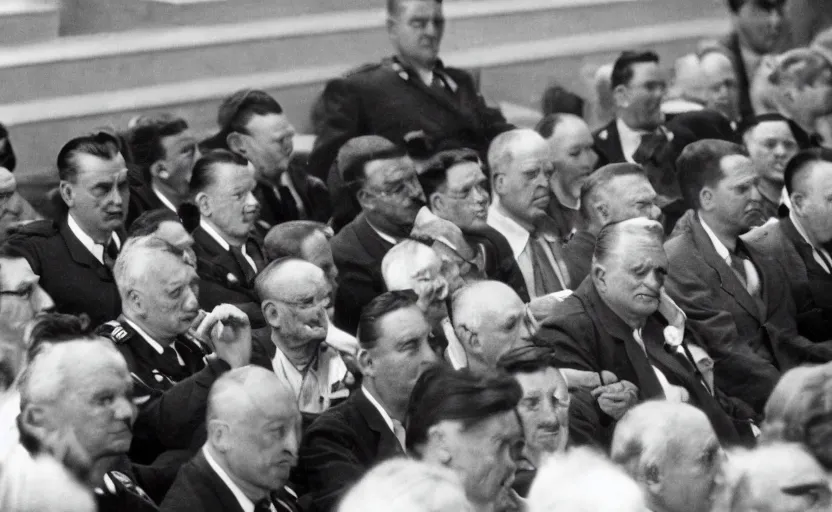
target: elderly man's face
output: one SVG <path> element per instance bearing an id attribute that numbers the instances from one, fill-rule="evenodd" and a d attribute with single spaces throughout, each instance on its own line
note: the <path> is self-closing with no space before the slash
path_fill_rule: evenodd
<path id="1" fill-rule="evenodd" d="M 796 214 L 800 217 L 800 222 L 811 234 L 818 243 L 825 244 L 832 240 L 832 163 L 826 162 L 819 162 L 814 164 L 807 177 L 806 186 L 801 186 L 799 196 L 792 204 Z"/>
<path id="2" fill-rule="evenodd" d="M 483 357 L 490 366 L 494 366 L 502 355 L 526 342 L 531 335 L 526 316 L 525 305 L 516 293 L 508 293 L 498 297 L 483 297 L 483 311 L 487 312 L 479 317 L 479 326 L 474 329 L 483 352 Z"/>
<path id="3" fill-rule="evenodd" d="M 549 158 L 549 151 L 545 141 L 524 140 L 522 147 L 518 147 L 514 160 L 509 167 L 495 176 L 495 192 L 500 196 L 500 204 L 513 216 L 525 223 L 532 224 L 538 219 L 546 215 L 546 210 L 551 197 L 550 181 L 554 173 L 554 169 Z"/>
<path id="4" fill-rule="evenodd" d="M 749 130 L 745 137 L 745 142 L 757 173 L 762 178 L 781 183 L 784 181 L 784 172 L 786 164 L 798 151 L 798 145 L 787 122 L 783 121 L 771 121 L 761 123 Z"/>
<path id="5" fill-rule="evenodd" d="M 247 134 L 241 134 L 246 157 L 255 167 L 258 177 L 264 178 L 274 183 L 283 172 L 287 170 L 292 156 L 295 129 L 285 114 L 277 114 L 272 113 L 264 115 L 253 115 L 246 126 Z"/>
<path id="6" fill-rule="evenodd" d="M 39 285 L 39 277 L 35 275 L 27 261 L 21 257 L 12 259 L 0 259 L 0 320 L 0 333 L 7 342 L 20 343 L 23 339 L 23 334 L 27 324 L 39 313 L 54 309 L 54 303 L 49 295 Z"/>
<path id="7" fill-rule="evenodd" d="M 619 108 L 627 125 L 634 129 L 643 130 L 653 130 L 663 123 L 664 116 L 661 110 L 661 104 L 666 92 L 667 86 L 666 79 L 663 72 L 656 63 L 650 62 L 632 64 L 633 76 L 628 85 L 623 85 L 618 101 Z"/>
<path id="8" fill-rule="evenodd" d="M 428 69 L 432 68 L 438 56 L 441 41 L 444 33 L 445 21 L 441 2 L 433 0 L 403 0 L 399 3 L 399 13 L 388 20 L 388 33 L 395 49 L 405 60 Z"/>
<path id="9" fill-rule="evenodd" d="M 249 167 L 230 164 L 220 164 L 215 171 L 215 182 L 205 190 L 210 209 L 210 219 L 222 233 L 238 239 L 245 240 L 257 219 L 259 212 L 259 204 L 253 195 L 255 180 L 252 172 Z"/>
<path id="10" fill-rule="evenodd" d="M 635 175 L 626 175 L 613 178 L 609 183 L 604 198 L 608 213 L 605 223 L 618 222 L 634 218 L 643 217 L 652 220 L 658 220 L 662 214 L 656 203 L 657 194 L 646 177 Z"/>
<path id="11" fill-rule="evenodd" d="M 710 195 L 710 208 L 716 217 L 725 225 L 734 227 L 738 235 L 746 231 L 755 225 L 762 216 L 761 203 L 761 196 L 757 187 L 759 179 L 749 158 L 741 155 L 730 155 L 722 158 L 720 165 L 724 176 L 714 187 L 704 187 L 703 192 L 707 191 Z"/>
<path id="12" fill-rule="evenodd" d="M 365 169 L 366 181 L 358 195 L 364 209 L 373 220 L 379 219 L 397 229 L 409 232 L 421 207 L 426 204 L 424 193 L 418 181 L 414 164 L 409 157 L 371 161 L 366 164 Z"/>
<path id="13" fill-rule="evenodd" d="M 532 456 L 532 461 L 538 468 L 546 454 L 564 451 L 568 438 L 568 423 L 570 398 L 566 382 L 558 370 L 554 368 L 547 368 L 535 372 L 514 374 L 523 389 L 523 396 L 517 408 L 522 423 L 526 444 L 526 449 Z"/>
<path id="14" fill-rule="evenodd" d="M 587 176 L 592 173 L 598 160 L 598 156 L 594 149 L 594 142 L 589 128 L 584 121 L 579 118 L 567 117 L 556 127 L 551 137 L 547 139 L 551 152 L 551 156 L 555 169 L 555 173 L 551 180 L 552 191 L 558 189 L 572 198 L 579 198 L 581 188 Z"/>
<path id="15" fill-rule="evenodd" d="M 770 53 L 779 41 L 784 28 L 785 19 L 783 12 L 784 0 L 746 0 L 734 16 L 734 23 L 741 38 L 754 52 L 761 54 Z"/>
<path id="16" fill-rule="evenodd" d="M 180 335 L 187 331 L 199 313 L 199 279 L 194 268 L 175 255 L 159 251 L 154 261 L 137 263 L 145 266 L 145 274 L 136 287 L 135 292 L 142 305 L 142 320 L 151 334 L 164 339 Z"/>
<path id="17" fill-rule="evenodd" d="M 338 280 L 338 271 L 334 261 L 332 250 L 327 238 L 321 231 L 316 231 L 301 242 L 300 252 L 301 258 L 320 268 L 324 273 L 329 281 L 333 291 L 337 288 Z"/>
<path id="18" fill-rule="evenodd" d="M 79 153 L 74 157 L 78 171 L 74 182 L 68 181 L 61 184 L 62 195 L 72 215 L 82 228 L 92 236 L 111 232 L 121 228 L 126 218 L 129 193 L 127 178 L 127 170 L 124 158 L 119 154 L 111 160 L 101 158 L 85 153 Z"/>
<path id="19" fill-rule="evenodd" d="M 705 107 L 721 113 L 730 120 L 737 120 L 739 116 L 739 92 L 736 74 L 731 61 L 727 56 L 717 52 L 712 52 L 703 57 L 700 65 L 703 84 L 703 98 L 705 102 Z"/>
<path id="20" fill-rule="evenodd" d="M 443 275 L 443 262 L 433 249 L 426 248 L 421 250 L 414 256 L 413 267 L 409 270 L 408 283 L 420 298 L 420 304 L 424 306 L 427 319 L 433 326 L 447 316 L 445 300 L 448 295 L 448 283 Z"/>
<path id="21" fill-rule="evenodd" d="M 445 190 L 441 192 L 437 191 L 431 199 L 432 209 L 437 216 L 452 222 L 463 230 L 484 228 L 486 224 L 489 195 L 486 187 L 487 181 L 480 165 L 474 162 L 465 162 L 455 165 L 447 170 Z M 442 198 L 438 201 L 433 199 L 438 195 Z"/>
<path id="22" fill-rule="evenodd" d="M 522 430 L 515 411 L 509 411 L 496 414 L 483 420 L 467 429 L 463 429 L 461 423 L 455 422 L 446 432 L 451 438 L 447 444 L 452 453 L 449 465 L 461 478 L 468 497 L 475 504 L 508 503 L 516 468 L 515 458 L 518 446 L 522 443 Z"/>
<path id="23" fill-rule="evenodd" d="M 310 272 L 299 275 L 294 279 L 284 281 L 285 285 L 278 290 L 270 290 L 268 300 L 273 300 L 278 306 L 277 324 L 271 326 L 279 331 L 282 341 L 294 347 L 302 347 L 311 343 L 320 342 L 325 339 L 329 325 L 327 311 L 331 303 L 331 287 L 322 271 L 313 267 L 314 272 Z"/>
<path id="24" fill-rule="evenodd" d="M 652 237 L 640 235 L 640 236 L 619 237 L 614 253 L 599 264 L 605 272 L 597 273 L 593 268 L 593 275 L 596 279 L 596 285 L 608 304 L 617 312 L 626 316 L 625 320 L 643 320 L 658 310 L 661 290 L 667 273 L 668 258 L 660 241 Z"/>
<path id="25" fill-rule="evenodd" d="M 827 64 L 814 80 L 813 82 L 802 87 L 794 87 L 791 91 L 795 99 L 794 101 L 800 105 L 802 109 L 816 116 L 823 116 L 832 113 L 832 66 Z"/>
<path id="26" fill-rule="evenodd" d="M 189 192 L 189 185 L 194 164 L 200 156 L 196 139 L 190 131 L 187 129 L 179 133 L 162 138 L 161 142 L 164 149 L 166 167 L 168 171 L 168 177 L 163 180 L 182 197 L 186 197 Z"/>
<path id="27" fill-rule="evenodd" d="M 745 484 L 747 488 L 741 491 L 742 500 L 748 508 L 742 509 L 769 512 L 815 512 L 828 511 L 832 505 L 832 493 L 830 489 L 828 476 L 823 469 L 810 455 L 796 449 L 789 457 L 779 457 L 766 468 L 753 468 Z"/>

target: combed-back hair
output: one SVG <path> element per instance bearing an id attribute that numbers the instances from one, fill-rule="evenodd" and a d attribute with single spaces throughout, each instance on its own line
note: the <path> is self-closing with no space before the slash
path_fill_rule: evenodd
<path id="1" fill-rule="evenodd" d="M 769 76 L 769 82 L 775 85 L 794 84 L 799 90 L 816 83 L 820 76 L 826 71 L 830 69 L 830 64 L 823 55 L 814 49 L 806 48 L 797 48 L 784 53 L 777 61 L 775 69 Z"/>
<path id="2" fill-rule="evenodd" d="M 629 50 L 621 53 L 614 63 L 611 78 L 611 88 L 614 89 L 620 85 L 628 85 L 634 75 L 633 65 L 641 63 L 659 63 L 659 57 L 654 51 L 633 51 Z"/>
<path id="3" fill-rule="evenodd" d="M 127 140 L 133 159 L 133 163 L 139 168 L 146 183 L 151 183 L 150 167 L 156 162 L 167 158 L 166 152 L 162 142 L 164 138 L 177 135 L 188 129 L 188 124 L 184 119 L 167 115 L 161 115 L 153 117 L 141 117 L 141 122 L 127 133 Z"/>
<path id="4" fill-rule="evenodd" d="M 688 207 L 697 209 L 700 205 L 699 198 L 700 191 L 706 186 L 715 186 L 724 176 L 721 166 L 721 161 L 725 156 L 738 155 L 748 156 L 748 151 L 742 146 L 735 143 L 713 139 L 705 139 L 690 144 L 684 148 L 676 163 L 677 173 L 683 198 Z"/>
<path id="5" fill-rule="evenodd" d="M 73 138 L 63 146 L 59 152 L 57 159 L 57 166 L 60 180 L 74 183 L 77 177 L 78 171 L 76 163 L 76 155 L 80 153 L 88 154 L 104 160 L 113 160 L 120 154 L 119 145 L 119 140 L 114 136 L 108 133 L 102 131 L 94 134 Z"/>
<path id="6" fill-rule="evenodd" d="M 381 320 L 390 313 L 403 309 L 416 306 L 418 298 L 417 294 L 412 290 L 399 290 L 387 292 L 375 298 L 362 310 L 359 321 L 357 336 L 361 348 L 368 349 L 374 348 L 380 336 L 378 327 Z"/>
<path id="7" fill-rule="evenodd" d="M 603 262 L 614 253 L 620 239 L 624 237 L 630 238 L 638 236 L 647 236 L 655 239 L 660 246 L 664 240 L 664 232 L 661 223 L 642 217 L 638 217 L 621 221 L 609 223 L 603 227 L 597 236 L 593 257 L 593 261 Z"/>
<path id="8" fill-rule="evenodd" d="M 473 150 L 465 148 L 463 149 L 453 149 L 439 152 L 434 155 L 423 164 L 419 179 L 426 197 L 428 198 L 445 184 L 448 170 L 456 165 L 469 162 L 480 164 L 478 154 Z"/>
<path id="9" fill-rule="evenodd" d="M 788 194 L 792 193 L 797 182 L 805 175 L 805 171 L 811 168 L 811 164 L 818 162 L 825 162 L 832 163 L 832 149 L 818 147 L 800 151 L 791 158 L 787 164 L 784 172 L 785 186 Z"/>
<path id="10" fill-rule="evenodd" d="M 160 209 L 150 210 L 143 213 L 133 221 L 127 234 L 127 238 L 133 238 L 155 234 L 163 222 L 172 222 L 181 223 L 180 217 L 175 213 L 167 208 L 158 208 Z"/>
<path id="11" fill-rule="evenodd" d="M 558 126 L 571 114 L 565 113 L 555 113 L 546 115 L 539 121 L 535 127 L 535 129 L 543 138 L 549 139 L 553 134 Z"/>
<path id="12" fill-rule="evenodd" d="M 279 224 L 271 228 L 265 238 L 264 245 L 268 261 L 272 261 L 288 257 L 294 257 L 301 258 L 301 250 L 303 242 L 314 233 L 319 232 L 323 234 L 329 238 L 326 224 L 317 221 L 301 220 L 296 220 Z"/>
<path id="13" fill-rule="evenodd" d="M 427 442 L 429 428 L 443 421 L 460 421 L 465 430 L 495 415 L 514 410 L 522 397 L 522 388 L 513 377 L 503 372 L 495 372 L 487 374 L 476 374 L 466 369 L 457 371 L 445 364 L 438 364 L 424 371 L 415 384 L 409 401 L 406 418 L 406 442 L 408 451 L 412 451 Z"/>
<path id="14" fill-rule="evenodd" d="M 415 1 L 413 0 L 386 0 L 386 8 L 388 16 L 392 17 L 398 15 L 401 7 L 400 7 L 403 2 L 410 1 Z M 444 0 L 422 0 L 425 1 L 433 1 L 437 3 L 442 4 Z"/>
<path id="15" fill-rule="evenodd" d="M 245 167 L 249 164 L 245 158 L 230 151 L 222 149 L 218 149 L 209 152 L 201 156 L 194 166 L 189 186 L 191 194 L 196 194 L 204 191 L 209 187 L 214 184 L 216 167 L 222 164 L 228 164 Z"/>
<path id="16" fill-rule="evenodd" d="M 647 175 L 643 168 L 638 164 L 626 163 L 613 163 L 601 167 L 591 173 L 586 179 L 581 188 L 580 212 L 585 219 L 592 219 L 592 209 L 599 199 L 600 191 L 614 179 L 618 177 L 634 175 L 643 177 L 647 180 Z"/>
<path id="17" fill-rule="evenodd" d="M 549 368 L 556 368 L 554 357 L 554 350 L 548 347 L 531 345 L 515 348 L 502 355 L 497 362 L 497 368 L 501 369 L 509 374 L 526 373 L 534 373 Z"/>
<path id="18" fill-rule="evenodd" d="M 31 361 L 38 353 L 43 343 L 57 343 L 80 339 L 91 339 L 93 335 L 89 317 L 84 314 L 79 316 L 57 313 L 39 314 L 33 321 L 28 334 L 27 360 Z"/>

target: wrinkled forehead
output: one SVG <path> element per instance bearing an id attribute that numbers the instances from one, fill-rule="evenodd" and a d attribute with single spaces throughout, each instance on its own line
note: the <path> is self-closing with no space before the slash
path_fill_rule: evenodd
<path id="1" fill-rule="evenodd" d="M 614 253 L 615 259 L 621 262 L 621 267 L 631 267 L 640 265 L 644 265 L 649 268 L 662 267 L 667 267 L 668 259 L 660 238 L 646 234 L 628 233 L 622 233 L 618 238 Z"/>
<path id="2" fill-rule="evenodd" d="M 442 15 L 442 3 L 436 0 L 397 0 L 399 17 L 405 20 L 413 18 L 434 17 L 438 15 Z"/>
<path id="3" fill-rule="evenodd" d="M 592 141 L 592 136 L 589 128 L 586 122 L 582 119 L 576 116 L 564 115 L 563 119 L 555 127 L 550 138 L 548 140 L 550 144 L 561 145 L 569 141 L 588 140 Z"/>
<path id="4" fill-rule="evenodd" d="M 224 163 L 216 165 L 215 172 L 213 187 L 207 189 L 224 194 L 228 194 L 236 190 L 240 190 L 253 187 L 255 183 L 254 170 L 253 166 L 249 165 L 239 165 L 231 163 Z"/>
<path id="5" fill-rule="evenodd" d="M 608 181 L 607 185 L 601 186 L 599 190 L 604 198 L 613 203 L 626 203 L 631 200 L 645 196 L 650 196 L 655 195 L 655 191 L 646 176 L 637 174 L 630 174 L 615 177 Z"/>

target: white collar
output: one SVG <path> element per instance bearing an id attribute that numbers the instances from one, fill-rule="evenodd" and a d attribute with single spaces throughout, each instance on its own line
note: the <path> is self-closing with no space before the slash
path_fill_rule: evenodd
<path id="1" fill-rule="evenodd" d="M 99 261 L 103 263 L 103 253 L 106 244 L 98 244 L 79 226 L 77 222 L 71 214 L 69 214 L 67 223 L 70 229 L 75 236 L 89 252 L 95 256 Z M 121 242 L 115 232 L 111 233 L 111 238 L 116 244 L 117 248 L 121 249 Z"/>
<path id="2" fill-rule="evenodd" d="M 517 259 L 527 246 L 530 234 L 527 230 L 514 220 L 507 216 L 499 205 L 499 200 L 494 200 L 489 208 L 487 218 L 487 224 L 502 234 L 507 240 L 512 250 L 515 259 Z"/>
<path id="3" fill-rule="evenodd" d="M 125 322 L 135 330 L 138 334 L 142 336 L 145 340 L 158 354 L 162 355 L 164 352 L 164 347 L 147 334 L 143 329 L 139 327 L 136 323 L 125 317 Z"/>
<path id="4" fill-rule="evenodd" d="M 200 221 L 200 227 L 210 236 L 222 247 L 227 251 L 229 251 L 231 247 L 229 243 L 222 237 L 216 229 L 211 222 L 203 217 Z M 240 248 L 242 254 L 247 256 L 246 246 L 244 243 Z"/>
<path id="5" fill-rule="evenodd" d="M 395 433 L 394 425 L 392 419 L 383 407 L 378 402 L 373 396 L 367 389 L 363 384 L 361 390 L 370 403 L 375 407 L 383 419 L 390 429 L 390 431 Z"/>
<path id="6" fill-rule="evenodd" d="M 290 175 L 288 171 L 284 171 L 279 178 L 281 185 L 285 186 L 289 191 L 301 216 L 305 215 L 305 209 L 303 201 L 293 182 Z M 285 200 L 285 198 L 280 198 L 280 200 Z"/>
<path id="7" fill-rule="evenodd" d="M 231 479 L 227 474 L 212 457 L 206 445 L 203 449 L 203 453 L 207 462 L 212 469 L 220 478 L 237 500 L 243 512 L 253 512 L 255 507 L 254 503 L 249 499 Z"/>
<path id="8" fill-rule="evenodd" d="M 642 136 L 650 132 L 641 130 L 635 130 L 631 128 L 620 118 L 616 118 L 616 126 L 618 130 L 622 151 L 627 161 L 633 163 L 632 156 L 641 144 Z"/>
<path id="9" fill-rule="evenodd" d="M 729 250 L 719 239 L 711 229 L 701 217 L 698 218 L 704 230 L 710 239 L 718 255 L 730 265 L 731 261 L 731 254 Z"/>
<path id="10" fill-rule="evenodd" d="M 384 233 L 371 224 L 368 218 L 367 223 L 375 233 L 384 240 L 393 245 L 396 245 L 397 243 L 396 239 Z"/>
<path id="11" fill-rule="evenodd" d="M 177 209 L 170 200 L 166 197 L 164 195 L 155 185 L 151 185 L 151 188 L 154 193 L 162 203 L 166 207 L 175 213 L 177 213 Z"/>

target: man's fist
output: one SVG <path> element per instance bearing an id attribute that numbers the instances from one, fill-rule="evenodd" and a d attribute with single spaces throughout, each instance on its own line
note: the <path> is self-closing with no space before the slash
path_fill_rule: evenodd
<path id="1" fill-rule="evenodd" d="M 198 336 L 208 340 L 219 358 L 225 361 L 234 369 L 249 364 L 251 356 L 251 329 L 249 319 L 240 309 L 228 304 L 220 304 L 204 318 L 197 330 Z"/>
<path id="2" fill-rule="evenodd" d="M 615 383 L 595 388 L 591 393 L 596 399 L 602 411 L 617 421 L 632 407 L 638 403 L 638 388 L 632 383 L 628 381 L 620 381 Z"/>

